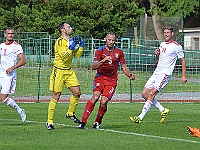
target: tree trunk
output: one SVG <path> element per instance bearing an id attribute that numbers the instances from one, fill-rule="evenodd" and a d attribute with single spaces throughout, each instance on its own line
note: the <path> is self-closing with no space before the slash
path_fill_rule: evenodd
<path id="1" fill-rule="evenodd" d="M 154 27 L 155 32 L 158 40 L 163 40 L 163 33 L 162 28 L 164 27 L 161 27 L 161 26 L 158 14 L 157 13 L 157 8 L 156 1 L 154 0 L 149 0 L 150 4 L 150 8 L 152 12 L 152 19 Z"/>
<path id="2" fill-rule="evenodd" d="M 162 27 L 161 27 L 159 18 L 157 14 L 153 14 L 155 15 L 152 15 L 152 19 L 154 27 L 155 32 L 158 40 L 163 40 L 163 32 Z"/>

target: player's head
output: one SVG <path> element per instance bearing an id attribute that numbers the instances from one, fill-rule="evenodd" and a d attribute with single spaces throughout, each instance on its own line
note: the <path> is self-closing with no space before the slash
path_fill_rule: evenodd
<path id="1" fill-rule="evenodd" d="M 164 27 L 164 37 L 166 42 L 170 42 L 173 38 L 174 33 L 173 29 L 174 31 L 173 27 L 169 26 L 165 26 L 167 27 Z"/>
<path id="2" fill-rule="evenodd" d="M 70 23 L 69 25 L 66 21 L 64 21 L 60 23 L 58 27 L 59 32 L 62 34 L 68 35 L 72 35 L 73 34 L 73 30 L 71 26 L 70 27 Z"/>
<path id="3" fill-rule="evenodd" d="M 105 38 L 106 42 L 106 47 L 110 50 L 114 48 L 114 45 L 116 40 L 116 36 L 114 32 L 108 32 Z"/>
<path id="4" fill-rule="evenodd" d="M 12 27 L 8 27 L 4 32 L 4 35 L 6 39 L 6 42 L 12 42 L 14 38 L 15 35 L 14 30 Z"/>

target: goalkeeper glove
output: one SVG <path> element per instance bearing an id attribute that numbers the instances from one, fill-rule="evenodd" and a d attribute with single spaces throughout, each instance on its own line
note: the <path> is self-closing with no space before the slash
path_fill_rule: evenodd
<path id="1" fill-rule="evenodd" d="M 75 50 L 75 46 L 77 45 L 75 41 L 74 42 L 73 38 L 70 38 L 69 41 L 69 49 L 71 50 Z"/>
<path id="2" fill-rule="evenodd" d="M 72 38 L 74 39 L 72 40 L 74 40 L 77 45 L 78 43 L 80 47 L 83 47 L 84 46 L 84 42 L 80 36 L 76 36 Z"/>
<path id="3" fill-rule="evenodd" d="M 83 47 L 84 46 L 84 42 L 80 36 L 80 47 Z"/>

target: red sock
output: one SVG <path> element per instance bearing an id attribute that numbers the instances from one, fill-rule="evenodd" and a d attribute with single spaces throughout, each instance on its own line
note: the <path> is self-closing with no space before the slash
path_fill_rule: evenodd
<path id="1" fill-rule="evenodd" d="M 95 105 L 89 100 L 86 105 L 84 111 L 83 115 L 82 116 L 82 122 L 87 123 L 87 120 L 89 116 L 92 112 L 94 108 Z"/>
<path id="2" fill-rule="evenodd" d="M 103 117 L 107 110 L 107 107 L 99 107 L 98 114 L 96 118 L 95 122 L 99 122 L 97 123 L 101 124 Z"/>

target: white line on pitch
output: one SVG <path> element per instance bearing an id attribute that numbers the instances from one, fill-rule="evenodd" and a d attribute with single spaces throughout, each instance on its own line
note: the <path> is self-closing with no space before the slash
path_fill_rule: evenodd
<path id="1" fill-rule="evenodd" d="M 170 140 L 179 141 L 192 143 L 196 143 L 200 144 L 200 142 L 198 141 L 188 140 L 176 138 L 171 138 L 167 137 L 157 136 L 152 135 L 142 134 L 131 132 L 126 132 L 114 130 L 106 129 L 100 129 L 98 130 L 104 131 L 116 133 L 131 135 L 134 135 L 139 136 L 152 138 L 163 139 Z M 60 126 L 75 127 L 77 128 L 77 126 L 72 125 L 68 125 L 64 124 L 54 123 L 56 125 Z M 31 121 L 27 120 L 26 122 L 30 122 L 35 123 L 45 124 L 45 122 Z M 11 120 L 15 121 L 19 121 L 20 120 L 12 119 L 1 119 L 0 117 L 0 120 L 8 120 L 12 121 Z"/>

